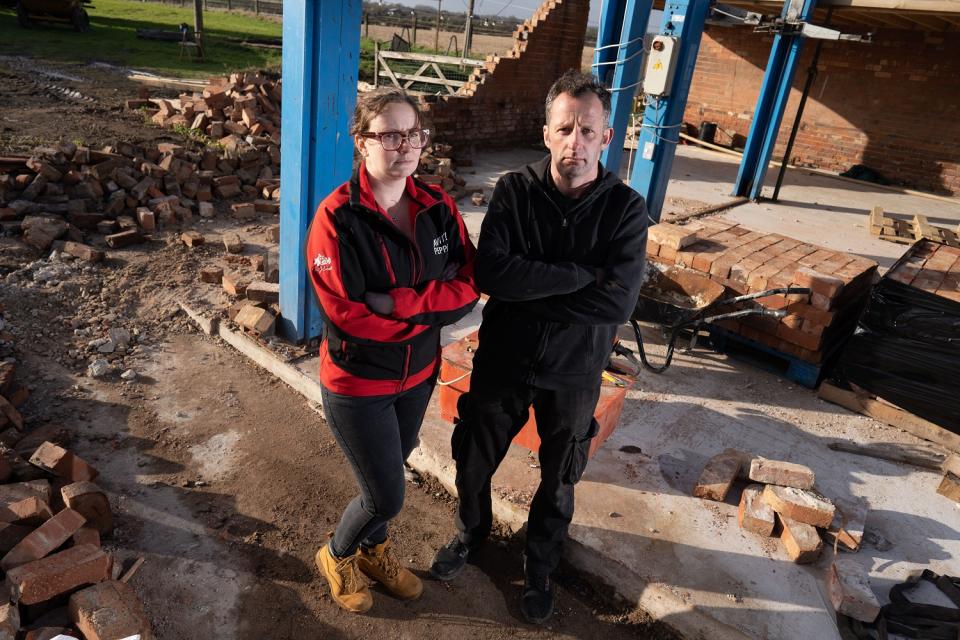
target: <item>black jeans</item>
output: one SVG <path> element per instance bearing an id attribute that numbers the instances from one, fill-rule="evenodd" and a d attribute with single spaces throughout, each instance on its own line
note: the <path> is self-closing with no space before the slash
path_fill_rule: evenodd
<path id="1" fill-rule="evenodd" d="M 371 548 L 387 539 L 387 523 L 399 513 L 404 502 L 405 482 L 403 464 L 417 443 L 419 431 L 433 390 L 435 380 L 431 379 L 399 394 L 367 397 L 341 395 L 322 388 L 322 400 L 327 423 L 352 468 L 361 492 L 348 504 L 335 531 L 330 548 L 334 556 L 342 558 L 353 554 L 360 544 Z"/>
<path id="2" fill-rule="evenodd" d="M 453 456 L 456 462 L 456 482 L 459 498 L 457 525 L 461 542 L 473 548 L 489 534 L 492 524 L 491 479 L 508 450 L 510 443 L 528 420 L 530 405 L 534 408 L 538 433 L 541 440 L 539 452 L 541 480 L 531 504 L 527 523 L 526 562 L 527 575 L 546 577 L 558 566 L 574 510 L 574 486 L 583 473 L 591 440 L 599 427 L 592 417 L 600 394 L 600 380 L 593 388 L 561 391 L 542 389 L 518 383 L 506 384 L 475 369 L 469 392 L 461 397 L 458 403 L 459 421 L 452 436 Z"/>

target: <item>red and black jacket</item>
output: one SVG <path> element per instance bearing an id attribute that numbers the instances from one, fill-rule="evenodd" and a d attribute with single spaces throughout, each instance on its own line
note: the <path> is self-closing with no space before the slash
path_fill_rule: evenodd
<path id="1" fill-rule="evenodd" d="M 324 386 L 334 393 L 361 396 L 384 395 L 402 392 L 432 377 L 438 368 L 440 327 L 456 322 L 472 309 L 479 297 L 473 274 L 474 250 L 461 217 L 451 197 L 412 178 L 407 178 L 406 193 L 412 201 L 413 239 L 402 233 L 373 198 L 365 166 L 361 163 L 350 181 L 340 186 L 320 203 L 308 234 L 306 249 L 309 271 L 325 325 L 320 350 L 320 379 Z M 386 293 L 392 297 L 395 309 L 389 317 L 374 313 L 363 301 L 366 292 Z M 445 281 L 438 279 L 451 261 L 461 265 L 455 279 Z"/>

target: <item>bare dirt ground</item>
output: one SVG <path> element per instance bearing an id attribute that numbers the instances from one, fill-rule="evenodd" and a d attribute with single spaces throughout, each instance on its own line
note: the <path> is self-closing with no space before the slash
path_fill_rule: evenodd
<path id="1" fill-rule="evenodd" d="M 116 531 L 103 545 L 125 564 L 142 555 L 147 561 L 132 580 L 161 639 L 423 638 L 427 636 L 475 638 L 674 638 L 669 631 L 568 568 L 563 569 L 556 617 L 543 629 L 524 624 L 519 617 L 522 536 L 500 535 L 453 585 L 428 581 L 422 600 L 404 604 L 375 589 L 375 607 L 368 616 L 354 616 L 338 610 L 312 561 L 355 489 L 349 468 L 319 414 L 298 395 L 221 343 L 200 335 L 175 303 L 200 296 L 226 306 L 230 299 L 217 287 L 197 283 L 200 266 L 228 261 L 215 236 L 233 224 L 223 214 L 202 230 L 209 243 L 192 250 L 176 242 L 174 232 L 156 234 L 152 242 L 122 250 L 109 250 L 104 264 L 92 266 L 57 256 L 35 255 L 15 238 L 0 238 L 0 307 L 17 366 L 17 380 L 32 392 L 23 410 L 29 433 L 18 449 L 28 453 L 46 438 L 61 441 L 98 468 L 116 514 Z M 57 69 L 35 62 L 0 60 L 0 152 L 9 153 L 80 137 L 93 148 L 123 139 L 136 142 L 178 138 L 117 109 L 122 98 L 136 96 L 137 88 L 108 70 L 78 66 Z M 423 577 L 433 554 L 453 533 L 453 499 L 430 478 L 407 486 L 407 503 L 391 532 L 403 561 Z M 116 373 L 101 380 L 85 375 L 96 348 L 89 345 L 112 328 L 126 329 L 133 335 L 129 347 L 107 355 Z M 259 233 L 275 218 L 239 227 L 249 243 L 248 253 L 258 251 Z M 116 374 L 133 369 L 137 379 L 125 382 Z M 79 100 L 47 84 L 90 98 Z"/>

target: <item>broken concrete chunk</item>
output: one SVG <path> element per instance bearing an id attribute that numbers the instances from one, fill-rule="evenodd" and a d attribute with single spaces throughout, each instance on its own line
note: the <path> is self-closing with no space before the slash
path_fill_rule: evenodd
<path id="1" fill-rule="evenodd" d="M 813 563 L 819 557 L 822 547 L 822 541 L 818 531 L 814 526 L 789 519 L 781 516 L 781 523 L 782 527 L 780 537 L 788 554 L 793 561 L 799 564 Z"/>
<path id="2" fill-rule="evenodd" d="M 225 233 L 223 237 L 224 246 L 229 253 L 238 254 L 244 249 L 244 244 L 237 233 Z"/>
<path id="3" fill-rule="evenodd" d="M 98 471 L 74 454 L 50 442 L 44 442 L 31 457 L 29 462 L 51 473 L 75 482 L 87 480 L 93 480 L 98 476 Z"/>
<path id="4" fill-rule="evenodd" d="M 715 456 L 707 462 L 693 491 L 693 495 L 700 498 L 718 501 L 723 501 L 740 470 L 744 453 L 733 449 L 727 449 L 722 453 Z"/>
<path id="5" fill-rule="evenodd" d="M 10 570 L 6 576 L 6 586 L 12 601 L 28 605 L 48 600 L 85 584 L 95 584 L 109 579 L 112 566 L 111 558 L 100 549 L 86 545 L 73 547 L 39 560 L 25 564 Z"/>
<path id="6" fill-rule="evenodd" d="M 86 481 L 81 481 L 64 486 L 61 490 L 61 495 L 66 506 L 78 512 L 85 518 L 87 525 L 96 529 L 103 535 L 107 535 L 112 531 L 113 525 L 112 512 L 108 498 L 100 488 L 92 482 Z"/>
<path id="7" fill-rule="evenodd" d="M 808 490 L 772 485 L 767 485 L 764 489 L 764 500 L 780 515 L 795 521 L 825 528 L 832 523 L 835 512 L 835 507 L 831 501 L 823 496 Z"/>
<path id="8" fill-rule="evenodd" d="M 123 582 L 110 580 L 79 591 L 70 597 L 69 606 L 70 619 L 86 640 L 115 640 L 138 637 L 142 640 L 149 640 L 153 638 L 151 627 L 142 605 L 132 587 Z"/>
<path id="9" fill-rule="evenodd" d="M 839 613 L 860 621 L 869 623 L 874 621 L 880 613 L 881 606 L 870 586 L 869 573 L 865 567 L 852 558 L 837 558 L 829 570 L 827 581 L 828 590 L 832 604 Z"/>
<path id="10" fill-rule="evenodd" d="M 763 489 L 762 485 L 750 485 L 743 490 L 738 511 L 738 522 L 741 528 L 762 536 L 771 536 L 775 525 L 775 513 L 762 497 Z"/>
<path id="11" fill-rule="evenodd" d="M 755 482 L 805 489 L 813 489 L 815 476 L 813 470 L 803 465 L 782 461 L 773 460 L 757 457 L 752 460 L 750 464 L 749 479 Z"/>

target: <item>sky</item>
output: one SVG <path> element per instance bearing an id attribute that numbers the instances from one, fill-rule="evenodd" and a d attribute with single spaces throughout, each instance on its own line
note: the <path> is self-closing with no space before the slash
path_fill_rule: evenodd
<path id="1" fill-rule="evenodd" d="M 541 3 L 537 0 L 475 0 L 474 13 L 487 15 L 491 14 L 512 15 L 522 20 L 530 16 Z M 598 26 L 601 7 L 601 0 L 590 0 L 590 11 L 588 22 L 590 26 Z M 442 0 L 442 8 L 446 11 L 466 10 L 466 0 Z M 405 5 L 414 6 L 420 4 L 433 5 L 436 0 L 390 0 Z"/>

